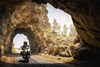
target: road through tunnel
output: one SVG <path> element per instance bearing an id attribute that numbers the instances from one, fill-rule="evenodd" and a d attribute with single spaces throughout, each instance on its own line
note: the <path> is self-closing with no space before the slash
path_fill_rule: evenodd
<path id="1" fill-rule="evenodd" d="M 38 4 L 34 2 L 30 1 L 24 1 L 21 3 L 18 2 L 17 4 L 17 8 L 16 5 L 9 4 L 9 8 L 4 11 L 7 11 L 7 14 L 6 12 L 1 14 L 6 14 L 5 15 L 5 18 L 4 15 L 2 15 L 2 19 L 0 21 L 0 46 L 4 47 L 2 48 L 0 48 L 1 53 L 0 56 L 2 56 L 4 54 L 11 53 L 13 38 L 14 38 L 16 34 L 22 34 L 26 35 L 29 41 L 30 47 L 32 48 L 30 48 L 32 52 L 38 52 L 40 48 L 39 45 L 43 45 L 43 30 L 48 24 L 48 20 L 46 6 L 45 4 Z M 6 6 L 4 7 L 7 7 L 7 4 L 5 4 Z M 4 4 L 3 2 L 2 6 Z"/>
<path id="2" fill-rule="evenodd" d="M 47 13 L 44 5 L 40 5 L 42 6 L 42 9 L 39 5 L 38 8 L 39 6 L 38 10 L 36 6 L 35 6 L 36 4 L 37 3 L 39 4 L 42 3 L 49 3 L 53 5 L 54 7 L 59 8 L 70 14 L 72 16 L 74 23 L 75 26 L 77 31 L 80 36 L 81 40 L 81 45 L 80 49 L 86 47 L 84 48 L 88 48 L 85 50 L 83 51 L 83 55 L 81 51 L 77 51 L 77 53 L 82 54 L 80 57 L 81 58 L 86 58 L 83 60 L 87 60 L 90 57 L 91 57 L 91 60 L 93 60 L 93 57 L 90 56 L 88 57 L 89 53 L 90 54 L 93 56 L 94 56 L 93 54 L 90 53 L 94 53 L 96 58 L 97 55 L 98 60 L 100 61 L 100 57 L 98 57 L 99 54 L 100 56 L 100 22 L 99 24 L 100 20 L 99 18 L 100 16 L 100 10 L 99 3 L 100 5 L 100 0 L 92 0 L 94 1 L 88 0 L 66 0 L 68 1 L 64 0 L 25 0 L 20 2 L 19 0 L 14 1 L 14 0 L 5 0 L 1 2 L 0 7 L 4 6 L 6 7 L 0 8 L 1 9 L 0 14 L 0 18 L 1 18 L 0 22 L 3 22 L 0 25 L 0 32 L 1 30 L 0 36 L 3 37 L 0 42 L 1 42 L 0 44 L 3 45 L 4 45 L 8 44 L 6 36 L 9 38 L 11 36 L 7 36 L 10 33 L 7 34 L 7 32 L 10 32 L 6 30 L 10 28 L 11 28 L 10 31 L 18 24 L 20 24 L 20 21 L 24 26 L 23 22 L 24 24 L 24 21 L 27 26 L 27 22 L 31 22 L 35 21 L 34 22 L 35 25 L 33 25 L 32 29 L 36 29 L 38 30 L 33 33 L 37 34 L 38 31 L 42 31 L 40 30 L 43 26 L 40 25 L 47 23 Z M 33 2 L 36 2 L 35 5 L 31 5 L 33 4 Z M 33 24 L 34 23 L 31 23 L 29 27 L 31 28 L 31 24 Z M 14 12 L 10 9 L 12 8 L 14 11 Z M 42 34 L 38 34 L 39 37 Z M 41 23 L 38 24 L 37 22 L 41 22 Z M 41 41 L 41 36 L 39 40 Z M 87 55 L 84 55 L 84 51 L 85 51 L 85 54 Z M 46 20 L 43 18 L 46 17 Z M 30 9 L 33 8 L 34 8 L 33 10 Z M 43 20 L 42 23 L 41 20 L 42 20 Z M 7 26 L 11 25 L 10 26 L 10 27 Z M 36 27 L 35 27 L 33 26 L 38 26 Z M 5 46 L 4 46 L 5 48 L 7 47 Z M 14 8 L 11 7 L 13 6 Z M 36 28 L 38 27 L 39 27 L 40 28 Z M 95 60 L 96 61 L 97 59 L 95 59 Z M 34 6 L 35 7 L 36 7 L 35 9 Z M 95 49 L 95 52 L 94 51 Z"/>

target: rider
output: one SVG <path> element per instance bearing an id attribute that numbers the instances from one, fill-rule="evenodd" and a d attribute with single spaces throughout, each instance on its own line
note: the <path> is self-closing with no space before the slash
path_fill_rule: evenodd
<path id="1" fill-rule="evenodd" d="M 24 41 L 24 43 L 22 47 L 23 52 L 22 50 L 23 53 L 21 53 L 25 55 L 25 53 L 26 51 L 24 50 L 27 50 L 28 52 L 29 53 L 28 48 L 29 50 L 29 46 L 28 46 L 26 41 Z"/>
<path id="2" fill-rule="evenodd" d="M 22 47 L 22 49 L 24 52 L 26 48 L 27 50 L 29 48 L 26 41 L 24 41 L 24 43 Z"/>

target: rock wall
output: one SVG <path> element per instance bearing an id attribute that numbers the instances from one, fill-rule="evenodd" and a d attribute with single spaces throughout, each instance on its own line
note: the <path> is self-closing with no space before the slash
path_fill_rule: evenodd
<path id="1" fill-rule="evenodd" d="M 24 18 L 28 16 L 25 12 L 25 15 L 23 11 L 28 10 L 26 9 L 24 10 L 24 5 L 22 8 L 21 6 L 19 7 L 23 9 L 21 10 L 20 8 L 21 12 L 22 10 L 21 15 L 16 13 L 20 13 L 15 11 L 15 10 L 19 11 L 19 10 L 18 6 L 23 4 L 23 2 L 27 1 L 31 1 L 35 2 L 39 4 L 44 3 L 51 3 L 54 7 L 59 8 L 70 14 L 72 16 L 74 23 L 75 26 L 77 31 L 80 36 L 81 40 L 81 45 L 85 45 L 85 48 L 88 44 L 88 46 L 92 46 L 96 48 L 98 48 L 96 47 L 100 48 L 100 22 L 99 24 L 100 20 L 99 18 L 100 16 L 100 0 L 2 0 L 4 1 L 0 1 L 0 36 L 2 39 L 0 40 L 0 44 L 3 45 L 10 44 L 6 41 L 8 41 L 6 37 L 8 37 L 8 40 L 10 36 L 8 36 L 6 35 L 8 34 L 10 35 L 10 33 L 9 33 L 12 29 L 8 29 L 11 28 L 6 25 L 8 25 L 12 27 L 13 28 L 12 26 L 16 26 L 16 25 L 17 24 L 13 25 L 13 21 L 12 20 L 18 24 L 19 24 L 18 26 L 20 26 L 20 24 L 18 23 L 20 23 L 17 19 L 18 19 L 23 23 L 27 23 L 27 20 L 31 21 L 31 19 L 26 19 L 28 20 L 24 19 Z M 37 22 L 36 19 L 36 17 L 34 16 L 39 16 L 37 19 L 42 15 L 37 14 L 39 15 L 36 15 L 35 13 L 34 11 L 34 13 L 35 15 L 32 15 L 35 17 L 34 22 L 36 23 L 33 23 L 37 25 L 35 26 L 38 26 L 38 23 L 35 22 Z M 12 17 L 14 13 L 18 14 L 13 16 L 16 18 L 16 20 L 13 18 L 11 20 L 11 15 Z M 20 16 L 24 16 L 22 20 L 20 17 Z M 35 28 L 36 28 L 38 32 L 38 30 L 37 27 L 32 26 Z M 12 22 L 12 25 L 8 23 L 11 22 Z M 43 16 L 45 15 L 43 14 L 42 14 Z M 26 20 L 25 21 L 25 22 L 22 21 Z M 9 30 L 10 30 L 10 31 L 6 31 Z M 92 50 L 94 49 L 93 47 Z M 40 7 L 39 9 L 41 9 Z M 29 10 L 28 12 L 30 12 Z M 38 21 L 40 21 L 39 19 Z M 42 22 L 41 24 L 43 24 Z M 41 27 L 40 25 L 39 27 Z M 6 47 L 5 45 L 4 47 Z"/>
<path id="2" fill-rule="evenodd" d="M 100 6 L 100 1 L 98 0 L 93 1 L 89 0 L 32 0 L 35 1 L 38 3 L 49 3 L 53 5 L 54 7 L 59 8 L 63 10 L 71 15 L 75 26 L 77 31 L 80 36 L 82 40 L 88 44 L 96 47 L 100 47 L 99 42 L 100 44 L 100 38 L 99 34 L 100 30 L 99 31 L 100 25 L 99 21 L 100 22 L 99 16 L 100 18 L 100 9 L 99 4 Z"/>
<path id="3" fill-rule="evenodd" d="M 97 61 L 99 60 L 100 62 L 99 54 L 100 56 L 100 22 L 99 24 L 100 20 L 100 5 L 99 7 L 100 3 L 100 0 L 32 0 L 35 1 L 38 3 L 49 3 L 53 5 L 54 7 L 59 8 L 63 10 L 71 15 L 75 26 L 78 34 L 79 34 L 80 38 L 80 41 L 81 43 L 78 49 L 75 54 L 77 54 L 75 58 L 75 59 L 84 60 Z"/>
<path id="4" fill-rule="evenodd" d="M 73 0 L 75 1 L 69 0 L 68 2 L 64 2 L 64 0 L 60 1 L 56 1 L 56 7 L 63 9 L 63 10 L 71 15 L 75 26 L 78 34 L 80 35 L 81 43 L 79 47 L 74 54 L 74 58 L 78 60 L 84 61 L 88 61 L 99 62 L 100 60 L 99 55 L 100 57 L 100 22 L 99 24 L 100 20 L 99 18 L 100 16 L 100 6 L 99 8 L 100 1 L 98 0 L 93 1 L 89 0 L 83 0 L 85 1 L 81 0 Z M 54 6 L 54 1 L 53 4 Z"/>
<path id="5" fill-rule="evenodd" d="M 1 48 L 0 50 L 2 51 L 0 52 L 1 54 L 3 50 L 5 54 L 6 53 L 10 53 L 12 48 L 12 42 L 14 37 L 17 33 L 21 34 L 25 34 L 29 40 L 32 52 L 40 51 L 38 50 L 41 49 L 39 45 L 41 45 L 43 48 L 44 43 L 43 40 L 44 42 L 43 35 L 43 30 L 48 24 L 48 19 L 47 14 L 46 5 L 42 4 L 37 4 L 29 0 L 30 1 L 25 0 L 27 1 L 18 2 L 14 1 L 15 2 L 6 1 L 6 2 L 4 1 L 0 2 L 0 8 L 1 6 L 0 11 L 0 46 L 1 44 L 4 48 L 5 49 Z"/>

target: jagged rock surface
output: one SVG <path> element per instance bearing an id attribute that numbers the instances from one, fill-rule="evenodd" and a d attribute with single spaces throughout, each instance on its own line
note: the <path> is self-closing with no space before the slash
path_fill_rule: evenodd
<path id="1" fill-rule="evenodd" d="M 92 61 L 93 59 L 94 55 L 90 53 L 94 53 L 96 55 L 95 58 L 99 57 L 98 58 L 99 60 L 100 51 L 99 53 L 100 49 L 99 51 L 100 45 L 100 22 L 99 24 L 100 20 L 99 18 L 100 16 L 100 5 L 99 7 L 100 3 L 100 0 L 91 0 L 93 1 L 89 0 L 32 0 L 35 1 L 38 3 L 44 2 L 45 3 L 49 2 L 50 3 L 57 8 L 59 8 L 63 10 L 71 15 L 75 26 L 78 34 L 79 34 L 80 38 L 81 46 L 80 46 L 78 51 L 76 52 L 79 53 L 78 56 L 80 55 L 81 56 L 79 57 L 84 59 L 85 57 L 85 60 L 91 60 L 89 59 L 87 58 L 91 58 Z M 91 54 L 93 57 L 90 56 Z M 93 51 L 94 49 L 95 51 L 95 52 Z M 95 59 L 96 62 L 97 59 Z M 85 54 L 83 53 L 86 52 Z"/>
<path id="2" fill-rule="evenodd" d="M 100 29 L 99 29 L 100 27 L 100 22 L 99 24 L 100 20 L 99 18 L 100 16 L 100 6 L 99 8 L 100 1 L 98 0 L 93 1 L 89 0 L 73 0 L 75 1 L 71 0 L 66 0 L 68 1 L 64 0 L 32 0 L 35 1 L 38 3 L 43 3 L 41 2 L 46 3 L 48 2 L 51 3 L 54 7 L 59 8 L 63 10 L 71 15 L 75 26 L 78 33 L 84 41 L 85 42 L 90 45 L 98 47 L 100 47 L 100 39 L 99 41 L 100 37 L 99 35 Z"/>
<path id="3" fill-rule="evenodd" d="M 96 47 L 100 48 L 100 22 L 99 24 L 100 20 L 99 18 L 100 16 L 100 0 L 91 0 L 93 1 L 89 0 L 31 0 L 40 4 L 41 3 L 48 3 L 48 2 L 52 4 L 54 6 L 63 10 L 71 15 L 74 22 L 74 24 L 79 35 L 80 35 L 81 41 L 81 46 L 82 44 L 85 45 L 93 46 L 94 48 Z M 13 14 L 13 12 L 15 9 L 14 5 L 15 6 L 18 7 L 18 5 L 23 3 L 25 1 L 31 1 L 29 0 L 4 0 L 0 2 L 0 23 L 1 21 L 0 28 L 0 36 L 2 39 L 0 41 L 3 43 L 0 43 L 0 44 L 4 45 L 8 44 L 8 42 L 6 42 L 5 41 L 6 38 L 6 41 L 8 41 L 7 38 L 8 40 L 10 36 L 7 36 L 7 31 L 5 30 L 9 30 L 10 27 L 8 28 L 4 26 L 8 26 L 6 25 L 14 26 L 10 24 L 7 22 L 11 22 L 11 14 Z M 21 18 L 20 21 L 23 21 Z M 19 16 L 20 15 L 16 16 L 19 17 Z M 25 17 L 27 16 L 26 14 Z M 16 9 L 18 9 L 17 7 Z M 22 16 L 24 16 L 23 14 Z M 16 22 L 18 22 L 17 20 Z M 3 46 L 5 47 L 7 46 Z M 11 7 L 13 8 L 10 8 Z M 9 11 L 10 10 L 12 11 Z M 8 19 L 10 20 L 7 20 Z"/>
<path id="4" fill-rule="evenodd" d="M 41 50 L 41 46 L 43 49 L 44 42 L 42 41 L 44 40 L 43 37 L 43 30 L 48 24 L 48 19 L 47 14 L 46 5 L 42 4 L 37 4 L 31 1 L 25 1 L 21 2 L 13 3 L 6 2 L 2 3 L 4 2 L 0 2 L 1 3 L 0 6 L 1 7 L 0 10 L 0 45 L 2 45 L 0 53 L 2 53 L 3 50 L 6 54 L 7 53 L 11 52 L 12 46 L 12 42 L 14 37 L 17 33 L 21 34 L 25 34 L 29 40 L 32 52 L 39 51 L 40 48 Z M 4 49 L 2 48 L 3 46 L 4 48 Z M 40 46 L 38 45 L 42 45 Z"/>

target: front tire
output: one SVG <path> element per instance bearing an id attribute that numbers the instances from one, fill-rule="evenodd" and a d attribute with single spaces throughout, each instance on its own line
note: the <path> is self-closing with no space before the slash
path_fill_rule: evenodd
<path id="1" fill-rule="evenodd" d="M 29 58 L 27 56 L 25 59 L 26 63 L 30 62 L 29 61 Z"/>

